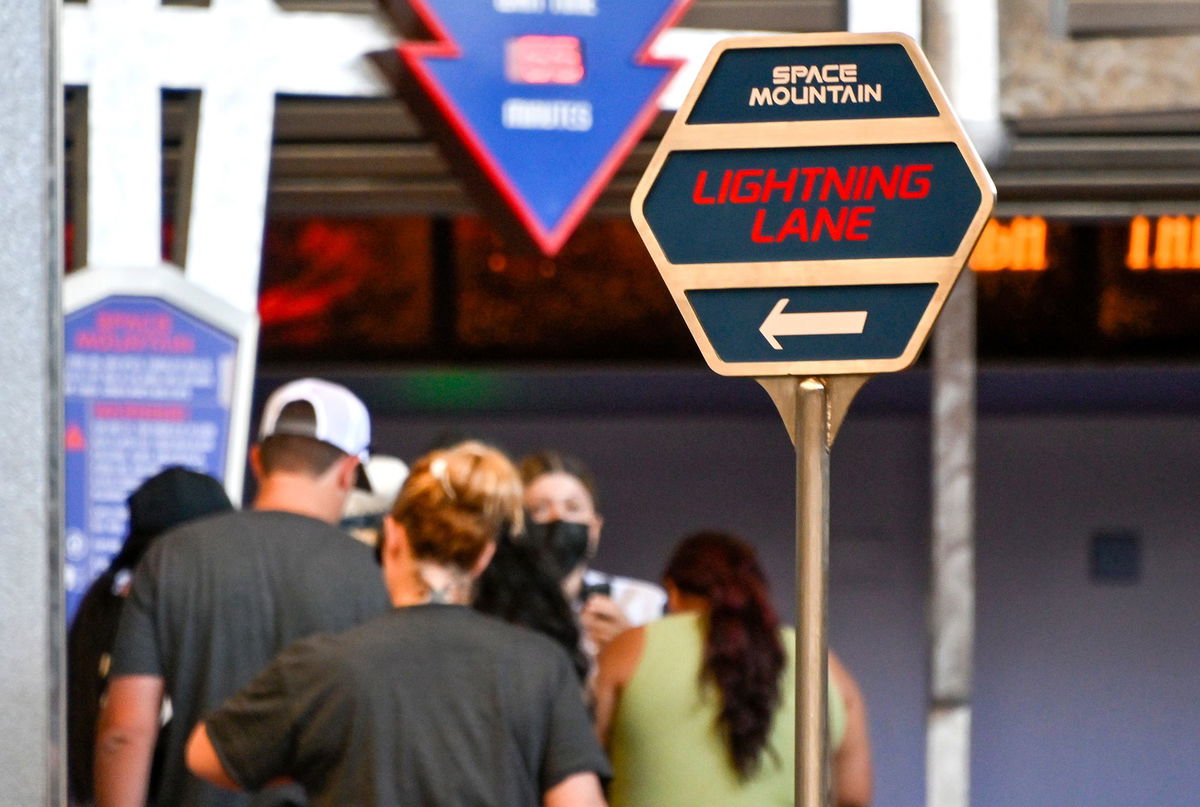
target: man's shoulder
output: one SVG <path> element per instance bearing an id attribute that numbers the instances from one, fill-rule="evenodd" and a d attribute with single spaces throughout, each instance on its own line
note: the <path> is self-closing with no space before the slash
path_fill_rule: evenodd
<path id="1" fill-rule="evenodd" d="M 211 539 L 226 535 L 233 536 L 245 533 L 256 521 L 256 512 L 241 510 L 232 510 L 201 517 L 176 526 L 165 532 L 153 542 L 152 549 L 164 547 L 178 550 L 196 544 L 202 544 Z"/>
<path id="2" fill-rule="evenodd" d="M 557 642 L 542 633 L 463 606 L 429 606 L 410 609 L 401 609 L 402 618 L 407 617 L 413 619 L 413 629 L 424 632 L 432 628 L 449 632 L 456 631 L 480 647 L 490 647 L 501 653 L 510 653 L 523 658 L 550 658 L 556 656 L 561 649 Z"/>
<path id="3" fill-rule="evenodd" d="M 561 678 L 574 680 L 575 672 L 570 658 L 562 645 L 548 635 L 525 626 L 506 622 L 494 616 L 477 613 L 479 627 L 487 633 L 501 653 L 515 660 L 522 670 L 522 675 L 548 683 Z"/>
<path id="4" fill-rule="evenodd" d="M 247 529 L 252 529 L 261 534 L 267 534 L 297 541 L 311 541 L 322 547 L 350 553 L 372 555 L 371 549 L 338 526 L 311 516 L 288 511 L 271 510 L 269 511 L 248 511 L 246 515 L 253 516 L 253 521 L 246 522 Z"/>
<path id="5" fill-rule="evenodd" d="M 226 511 L 186 522 L 165 532 L 154 540 L 138 568 L 152 571 L 174 558 L 190 558 L 196 555 L 210 552 L 221 543 L 222 538 L 245 534 L 247 513 L 240 511 Z"/>
<path id="6" fill-rule="evenodd" d="M 201 534 L 217 530 L 225 530 L 231 527 L 245 522 L 253 515 L 253 511 L 237 510 L 229 510 L 211 514 L 187 521 L 172 528 L 164 533 L 162 539 L 180 535 Z"/>
<path id="7" fill-rule="evenodd" d="M 222 513 L 190 521 L 167 532 L 154 543 L 176 551 L 191 548 L 201 551 L 221 545 L 222 541 L 238 543 L 276 538 L 300 542 L 306 540 L 323 541 L 334 539 L 334 545 L 363 546 L 334 525 L 306 515 L 285 511 L 240 510 Z"/>
<path id="8" fill-rule="evenodd" d="M 559 648 L 558 644 L 542 634 L 460 605 L 421 605 L 393 609 L 341 633 L 310 637 L 297 645 L 298 654 L 310 658 L 353 660 L 367 660 L 417 652 L 435 652 L 453 647 L 468 647 L 501 665 L 505 656 L 536 663 L 540 660 L 553 667 Z"/>
<path id="9" fill-rule="evenodd" d="M 355 578 L 365 574 L 375 577 L 379 571 L 370 548 L 333 525 L 310 517 L 288 512 L 244 510 L 209 516 L 174 528 L 155 541 L 139 569 L 145 568 L 154 577 L 192 575 L 199 569 L 212 568 L 228 571 L 230 562 L 240 563 L 251 555 L 273 560 L 269 564 L 293 568 L 310 566 L 328 573 L 332 579 Z"/>

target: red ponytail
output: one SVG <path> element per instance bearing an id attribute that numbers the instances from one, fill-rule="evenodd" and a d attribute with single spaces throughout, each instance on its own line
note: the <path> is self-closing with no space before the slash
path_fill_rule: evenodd
<path id="1" fill-rule="evenodd" d="M 732 763 L 740 778 L 745 778 L 757 771 L 780 697 L 780 678 L 786 661 L 776 613 L 770 601 L 766 581 L 751 545 L 731 535 L 717 532 L 701 532 L 687 538 L 675 549 L 663 576 L 683 593 L 701 596 L 709 603 L 708 626 L 701 677 L 711 678 L 722 695 L 718 720 L 728 740 Z"/>

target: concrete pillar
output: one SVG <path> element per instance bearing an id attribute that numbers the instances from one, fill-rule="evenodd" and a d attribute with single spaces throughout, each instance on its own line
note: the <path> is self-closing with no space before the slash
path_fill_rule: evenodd
<path id="1" fill-rule="evenodd" d="M 975 576 L 974 571 L 975 511 L 976 359 L 975 354 L 976 290 L 974 274 L 965 269 L 944 308 L 933 335 L 932 453 L 932 513 L 929 627 L 929 710 L 927 716 L 926 807 L 967 807 L 970 803 L 970 732 L 974 631 Z"/>
<path id="2" fill-rule="evenodd" d="M 0 543 L 0 802 L 16 807 L 64 804 L 63 765 L 63 602 L 60 553 L 61 481 L 60 289 L 62 272 L 61 179 L 62 150 L 61 119 L 62 90 L 57 68 L 58 2 L 0 2 L 0 49 L 5 61 L 4 81 L 0 81 L 0 271 L 0 321 L 5 325 L 0 343 L 0 451 L 0 508 L 5 520 Z"/>
<path id="3" fill-rule="evenodd" d="M 965 270 L 941 315 L 932 337 L 933 365 L 932 418 L 932 489 L 929 698 L 926 759 L 926 807 L 967 807 L 970 803 L 970 744 L 975 602 L 976 286 L 972 272 Z M 1003 156 L 1006 140 L 999 112 L 999 52 L 997 0 L 924 0 L 923 46 L 955 110 L 986 163 L 993 164 Z"/>

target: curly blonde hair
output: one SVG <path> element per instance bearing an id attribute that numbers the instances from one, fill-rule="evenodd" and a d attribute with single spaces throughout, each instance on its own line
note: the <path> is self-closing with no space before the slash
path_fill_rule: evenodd
<path id="1" fill-rule="evenodd" d="M 392 509 L 392 519 L 405 527 L 415 558 L 467 571 L 473 567 L 486 547 L 506 530 L 511 535 L 523 530 L 522 485 L 516 467 L 502 452 L 478 441 L 467 441 L 445 449 L 435 450 L 416 461 Z"/>

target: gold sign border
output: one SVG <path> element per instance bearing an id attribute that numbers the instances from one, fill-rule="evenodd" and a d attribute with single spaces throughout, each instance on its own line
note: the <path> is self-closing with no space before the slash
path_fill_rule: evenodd
<path id="1" fill-rule="evenodd" d="M 942 87 L 916 41 L 900 33 L 871 34 L 825 33 L 736 38 L 716 43 L 655 152 L 631 199 L 632 219 L 711 370 L 726 376 L 817 376 L 890 372 L 905 369 L 914 362 L 992 212 L 996 191 L 989 174 L 949 104 Z M 918 143 L 955 142 L 981 192 L 981 202 L 956 252 L 950 257 L 760 262 L 676 265 L 668 259 L 644 216 L 644 200 L 671 152 L 679 150 L 774 148 Z M 938 110 L 938 117 L 832 121 L 719 124 L 686 124 L 687 119 L 720 57 L 730 49 L 895 44 L 903 45 Z M 937 282 L 937 289 L 902 354 L 896 358 L 812 361 L 725 362 L 717 354 L 685 296 L 687 290 L 703 289 L 923 283 Z"/>

